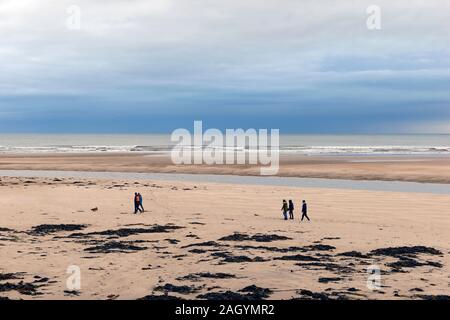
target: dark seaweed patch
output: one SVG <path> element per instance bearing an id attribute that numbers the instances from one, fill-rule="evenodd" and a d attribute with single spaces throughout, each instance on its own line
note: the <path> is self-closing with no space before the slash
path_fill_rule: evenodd
<path id="1" fill-rule="evenodd" d="M 115 230 L 109 230 L 96 232 L 84 233 L 75 233 L 68 236 L 71 238 L 75 238 L 93 236 L 99 235 L 100 236 L 108 236 L 127 237 L 133 235 L 139 234 L 158 233 L 168 233 L 174 230 L 180 229 L 184 227 L 182 227 L 169 224 L 167 225 L 154 225 L 149 228 L 123 228 Z"/>
<path id="2" fill-rule="evenodd" d="M 321 277 L 323 278 L 319 278 L 318 281 L 320 283 L 325 283 L 341 281 L 343 279 L 339 277 Z"/>
<path id="3" fill-rule="evenodd" d="M 262 288 L 255 285 L 250 285 L 238 291 L 248 293 L 251 297 L 252 299 L 259 300 L 265 299 L 270 297 L 270 295 L 274 292 L 270 289 L 266 288 Z"/>
<path id="4" fill-rule="evenodd" d="M 350 257 L 357 258 L 369 258 L 371 257 L 367 255 L 359 252 L 357 251 L 351 251 L 347 252 L 339 253 L 338 256 Z"/>
<path id="5" fill-rule="evenodd" d="M 258 234 L 251 236 L 245 234 L 239 233 L 234 233 L 234 234 L 220 238 L 219 241 L 248 241 L 265 242 L 269 242 L 281 240 L 291 240 L 291 238 L 285 236 L 281 236 L 274 234 L 265 235 L 263 234 Z"/>
<path id="6" fill-rule="evenodd" d="M 400 258 L 396 261 L 391 263 L 387 263 L 386 265 L 394 269 L 401 270 L 399 269 L 406 268 L 412 268 L 424 266 L 430 266 L 439 268 L 443 267 L 442 263 L 429 261 L 423 262 L 418 261 L 415 259 L 404 257 L 398 257 Z"/>
<path id="7" fill-rule="evenodd" d="M 182 247 L 182 248 L 199 247 L 221 247 L 222 245 L 214 241 L 206 241 L 208 242 L 194 243 L 190 244 Z"/>
<path id="8" fill-rule="evenodd" d="M 237 292 L 228 291 L 222 292 L 211 292 L 197 296 L 198 299 L 215 300 L 238 300 L 242 301 L 261 300 L 269 297 L 273 290 L 258 287 L 254 285 L 252 285 L 242 289 Z"/>
<path id="9" fill-rule="evenodd" d="M 298 300 L 299 299 L 304 300 L 348 300 L 349 298 L 343 294 L 339 292 L 325 293 L 321 293 L 313 292 L 309 290 L 302 290 L 304 289 L 297 291 L 297 293 L 299 296 Z"/>
<path id="10" fill-rule="evenodd" d="M 275 260 L 279 260 L 298 261 L 320 261 L 320 259 L 314 257 L 297 254 L 298 255 L 294 255 L 278 257 L 274 258 Z"/>
<path id="11" fill-rule="evenodd" d="M 155 301 L 166 301 L 179 300 L 183 300 L 180 298 L 175 296 L 165 295 L 148 295 L 141 298 L 136 299 L 138 300 L 142 300 Z"/>
<path id="12" fill-rule="evenodd" d="M 21 279 L 23 278 L 24 273 L 0 273 L 0 281 L 12 280 Z"/>
<path id="13" fill-rule="evenodd" d="M 165 241 L 169 242 L 171 244 L 178 244 L 180 241 L 176 239 L 165 239 Z"/>
<path id="14" fill-rule="evenodd" d="M 336 247 L 330 245 L 316 244 L 317 245 L 312 245 L 304 247 L 306 251 L 328 251 L 336 249 Z"/>
<path id="15" fill-rule="evenodd" d="M 415 257 L 419 254 L 441 255 L 443 253 L 436 249 L 430 247 L 422 246 L 413 246 L 411 247 L 403 246 L 401 247 L 393 247 L 377 249 L 370 252 L 371 255 L 381 255 L 394 257 L 403 256 Z"/>
<path id="16" fill-rule="evenodd" d="M 183 285 L 179 286 L 171 284 L 166 284 L 163 286 L 158 286 L 154 288 L 155 291 L 172 292 L 183 294 L 190 294 L 198 291 L 200 288 Z"/>
<path id="17" fill-rule="evenodd" d="M 25 283 L 22 281 L 18 282 L 20 283 L 11 283 L 9 282 L 0 284 L 0 292 L 15 291 L 19 292 L 20 294 L 27 295 L 38 295 L 42 293 L 37 292 L 37 290 L 40 286 L 30 283 Z"/>
<path id="18" fill-rule="evenodd" d="M 448 301 L 450 300 L 450 296 L 448 295 L 417 295 L 415 296 L 424 300 L 433 300 L 444 301 Z"/>
<path id="19" fill-rule="evenodd" d="M 236 276 L 232 274 L 226 273 L 214 273 L 206 272 L 202 272 L 200 273 L 191 274 L 181 277 L 177 278 L 177 280 L 182 281 L 186 280 L 197 281 L 201 278 L 218 279 L 227 279 L 236 278 Z"/>
<path id="20" fill-rule="evenodd" d="M 385 264 L 393 269 L 391 271 L 398 272 L 405 272 L 402 268 L 412 268 L 424 266 L 428 266 L 440 268 L 442 267 L 442 263 L 430 261 L 422 262 L 417 260 L 418 254 L 438 255 L 442 255 L 442 252 L 436 249 L 430 247 L 422 246 L 413 246 L 411 247 L 403 246 L 401 247 L 393 247 L 377 249 L 370 252 L 370 254 L 375 255 L 381 255 L 386 256 L 393 257 L 397 259 L 397 261 Z"/>
<path id="21" fill-rule="evenodd" d="M 28 231 L 28 234 L 32 235 L 41 236 L 53 233 L 67 231 L 77 231 L 85 229 L 88 225 L 72 224 L 42 224 L 44 225 L 40 225 L 32 227 L 32 230 Z"/>
<path id="22" fill-rule="evenodd" d="M 149 248 L 145 247 L 141 247 L 134 245 L 132 241 L 128 242 L 123 242 L 111 241 L 109 242 L 105 242 L 105 243 L 84 249 L 84 251 L 87 251 L 91 253 L 129 253 L 131 252 L 145 250 Z"/>
<path id="23" fill-rule="evenodd" d="M 303 263 L 297 263 L 294 265 L 298 266 L 311 270 L 325 270 L 338 273 L 349 273 L 354 272 L 354 269 L 348 266 L 345 266 L 334 263 L 322 262 L 307 262 Z"/>
<path id="24" fill-rule="evenodd" d="M 246 256 L 242 255 L 238 256 L 235 256 L 227 252 L 215 252 L 211 254 L 212 256 L 217 257 L 223 258 L 222 262 L 234 263 L 253 262 L 261 262 L 268 261 L 261 257 L 257 257 L 253 258 Z"/>

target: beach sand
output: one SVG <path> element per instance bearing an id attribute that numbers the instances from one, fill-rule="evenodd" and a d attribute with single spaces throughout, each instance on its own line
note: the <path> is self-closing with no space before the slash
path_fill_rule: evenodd
<path id="1" fill-rule="evenodd" d="M 428 194 L 221 184 L 177 182 L 150 182 L 30 178 L 0 178 L 0 296 L 15 299 L 150 299 L 161 296 L 185 298 L 233 298 L 304 299 L 430 299 L 440 295 L 450 295 L 450 218 L 450 196 Z M 282 199 L 294 199 L 298 207 L 301 199 L 308 199 L 311 222 L 300 222 L 298 210 L 294 221 L 283 221 L 280 209 Z M 81 273 L 81 289 L 77 292 L 66 286 L 68 266 L 79 266 Z M 143 160 L 137 156 L 128 168 L 95 156 L 98 167 L 123 170 L 137 167 Z M 369 289 L 367 267 L 375 265 L 381 269 L 381 287 Z M 134 192 L 142 192 L 146 213 L 133 215 L 132 200 Z M 3 156 L 1 168 L 17 168 L 17 157 L 10 166 Z M 22 167 L 37 169 L 29 158 L 23 158 Z M 59 170 L 57 157 L 48 166 Z M 82 169 L 88 168 L 87 162 L 82 162 Z M 419 175 L 419 170 L 408 177 Z"/>
<path id="2" fill-rule="evenodd" d="M 374 156 L 342 156 L 336 157 L 328 156 L 314 157 L 290 155 L 281 155 L 278 176 L 295 177 L 365 180 L 403 181 L 441 183 L 450 183 L 450 157 L 391 156 L 378 157 Z M 132 172 L 184 173 L 251 175 L 260 175 L 260 166 L 242 165 L 174 165 L 169 156 L 154 154 L 116 154 L 44 154 L 24 155 L 12 154 L 0 156 L 0 170 L 61 170 Z"/>

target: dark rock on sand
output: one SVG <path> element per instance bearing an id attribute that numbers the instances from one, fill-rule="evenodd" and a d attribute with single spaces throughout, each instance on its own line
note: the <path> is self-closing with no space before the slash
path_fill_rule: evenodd
<path id="1" fill-rule="evenodd" d="M 32 230 L 28 231 L 28 234 L 33 235 L 41 236 L 53 233 L 67 231 L 77 231 L 85 229 L 88 225 L 76 224 L 60 224 L 56 225 L 52 224 L 42 224 L 44 225 L 40 225 L 32 227 Z"/>
<path id="2" fill-rule="evenodd" d="M 226 236 L 219 239 L 219 241 L 248 241 L 265 242 L 269 242 L 281 240 L 291 240 L 291 238 L 285 236 L 281 236 L 274 234 L 265 235 L 263 234 L 258 234 L 251 236 L 245 234 L 239 233 L 235 233 L 232 235 Z"/>

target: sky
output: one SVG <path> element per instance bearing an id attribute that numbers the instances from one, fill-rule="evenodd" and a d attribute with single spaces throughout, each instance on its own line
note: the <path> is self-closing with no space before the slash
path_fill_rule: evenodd
<path id="1" fill-rule="evenodd" d="M 202 120 L 205 128 L 277 128 L 282 133 L 450 133 L 450 2 L 446 0 L 264 0 L 0 0 L 0 132 L 64 132 L 115 133 L 170 132 L 177 128 L 191 128 L 194 120 Z M 366 9 L 375 3 L 380 9 L 381 29 L 369 29 L 366 21 L 374 15 Z"/>

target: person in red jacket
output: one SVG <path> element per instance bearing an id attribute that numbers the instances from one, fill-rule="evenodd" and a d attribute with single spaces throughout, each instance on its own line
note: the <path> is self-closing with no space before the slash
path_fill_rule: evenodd
<path id="1" fill-rule="evenodd" d="M 135 212 L 133 213 L 137 214 L 139 210 L 140 213 L 142 213 L 142 211 L 140 207 L 140 197 L 138 193 L 135 193 L 134 198 L 134 202 Z"/>

